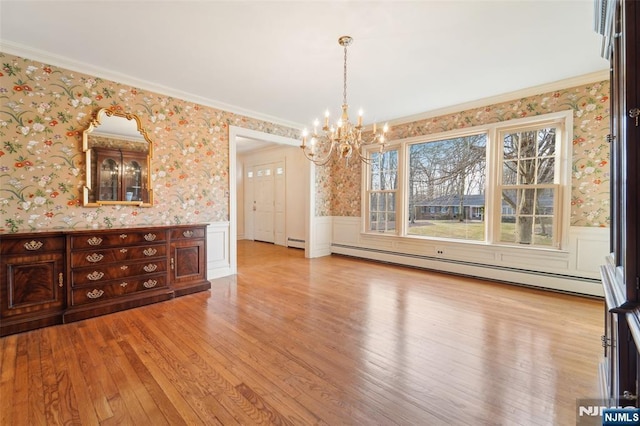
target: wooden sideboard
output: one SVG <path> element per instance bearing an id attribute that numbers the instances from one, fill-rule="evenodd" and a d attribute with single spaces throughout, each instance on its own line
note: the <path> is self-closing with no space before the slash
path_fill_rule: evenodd
<path id="1" fill-rule="evenodd" d="M 183 225 L 91 230 L 53 231 L 30 233 L 0 234 L 0 336 L 47 326 L 79 320 L 170 299 L 174 297 L 210 289 L 211 285 L 206 278 L 206 224 Z"/>

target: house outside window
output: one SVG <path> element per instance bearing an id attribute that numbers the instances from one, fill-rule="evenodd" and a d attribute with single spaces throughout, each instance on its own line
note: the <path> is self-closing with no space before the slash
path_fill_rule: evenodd
<path id="1" fill-rule="evenodd" d="M 404 237 L 452 240 L 466 242 L 560 249 L 567 240 L 570 187 L 570 143 L 573 116 L 571 110 L 534 117 L 507 121 L 481 127 L 452 131 L 439 135 L 430 135 L 391 142 L 392 150 L 370 154 L 372 164 L 367 167 L 367 201 L 363 214 L 367 221 L 364 232 L 382 233 Z"/>

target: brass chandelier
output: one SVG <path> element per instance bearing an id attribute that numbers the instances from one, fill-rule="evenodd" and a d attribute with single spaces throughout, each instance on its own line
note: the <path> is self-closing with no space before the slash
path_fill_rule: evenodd
<path id="1" fill-rule="evenodd" d="M 340 118 L 335 124 L 330 126 L 329 119 L 329 110 L 325 112 L 324 124 L 321 128 L 321 133 L 318 132 L 319 122 L 316 118 L 314 122 L 313 133 L 309 134 L 308 129 L 303 130 L 301 147 L 306 158 L 318 165 L 326 165 L 331 159 L 335 151 L 339 159 L 344 159 L 348 166 L 349 159 L 354 157 L 368 164 L 369 160 L 363 151 L 363 147 L 380 143 L 381 152 L 384 148 L 385 136 L 389 126 L 385 124 L 381 131 L 377 131 L 377 127 L 374 122 L 372 136 L 365 141 L 362 135 L 363 127 L 362 123 L 363 115 L 362 109 L 359 113 L 356 125 L 350 123 L 348 115 L 347 92 L 347 48 L 354 40 L 349 36 L 343 36 L 338 39 L 339 44 L 344 48 L 343 94 L 342 113 Z"/>

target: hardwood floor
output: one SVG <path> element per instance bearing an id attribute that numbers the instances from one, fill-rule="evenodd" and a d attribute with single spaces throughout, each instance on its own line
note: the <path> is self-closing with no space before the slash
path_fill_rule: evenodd
<path id="1" fill-rule="evenodd" d="M 305 259 L 303 251 L 259 243 L 239 241 L 239 275 L 213 281 L 212 290 L 106 316 L 0 338 L 0 425 L 74 424 L 91 425 L 271 424 L 292 425 L 322 424 L 337 425 L 564 425 L 575 424 L 576 398 L 598 398 L 597 367 L 602 351 L 603 301 L 551 293 L 335 256 L 311 260 Z"/>

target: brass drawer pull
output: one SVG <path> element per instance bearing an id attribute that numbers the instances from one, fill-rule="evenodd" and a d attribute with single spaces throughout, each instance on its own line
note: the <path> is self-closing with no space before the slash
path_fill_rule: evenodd
<path id="1" fill-rule="evenodd" d="M 120 238 L 123 240 L 127 238 L 127 234 L 120 234 Z"/>
<path id="2" fill-rule="evenodd" d="M 121 251 L 119 252 L 123 253 L 127 253 L 128 249 L 124 248 L 123 248 L 119 250 Z"/>
<path id="3" fill-rule="evenodd" d="M 188 238 L 192 237 L 194 233 L 193 232 L 192 230 L 187 230 L 183 232 L 183 236 L 187 238 Z"/>
<path id="4" fill-rule="evenodd" d="M 88 255 L 86 256 L 86 260 L 90 262 L 95 263 L 100 262 L 103 258 L 104 257 L 102 254 L 94 253 L 90 255 Z"/>
<path id="5" fill-rule="evenodd" d="M 58 283 L 59 287 L 63 287 L 63 273 L 59 273 L 58 279 Z"/>
<path id="6" fill-rule="evenodd" d="M 104 273 L 102 272 L 95 271 L 87 275 L 87 277 L 88 279 L 93 281 L 100 280 L 104 275 Z"/>
<path id="7" fill-rule="evenodd" d="M 144 239 L 147 241 L 154 241 L 156 239 L 156 235 L 151 233 L 144 235 Z"/>
<path id="8" fill-rule="evenodd" d="M 28 250 L 32 251 L 39 250 L 43 245 L 44 244 L 40 241 L 33 240 L 29 242 L 24 244 L 25 249 Z"/>
<path id="9" fill-rule="evenodd" d="M 155 264 L 149 264 L 147 265 L 146 265 L 142 268 L 147 272 L 152 272 L 156 270 L 158 266 Z"/>
<path id="10" fill-rule="evenodd" d="M 127 265 L 123 265 L 119 268 L 124 271 L 124 270 L 128 269 L 128 266 Z"/>
<path id="11" fill-rule="evenodd" d="M 103 290 L 95 289 L 94 290 L 87 292 L 87 297 L 91 299 L 96 299 L 102 296 L 103 296 L 104 292 Z"/>
<path id="12" fill-rule="evenodd" d="M 157 285 L 157 281 L 155 280 L 148 280 L 143 283 L 143 286 L 146 288 L 152 288 L 156 286 Z"/>
<path id="13" fill-rule="evenodd" d="M 153 248 L 148 248 L 143 251 L 144 255 L 148 256 L 152 256 L 156 254 L 157 252 L 157 250 Z"/>
<path id="14" fill-rule="evenodd" d="M 96 246 L 101 244 L 103 240 L 102 239 L 102 238 L 94 236 L 94 237 L 91 238 L 87 240 L 87 243 L 92 246 Z"/>
<path id="15" fill-rule="evenodd" d="M 125 286 L 126 288 L 128 284 L 127 282 L 123 282 L 119 285 L 124 288 Z"/>

